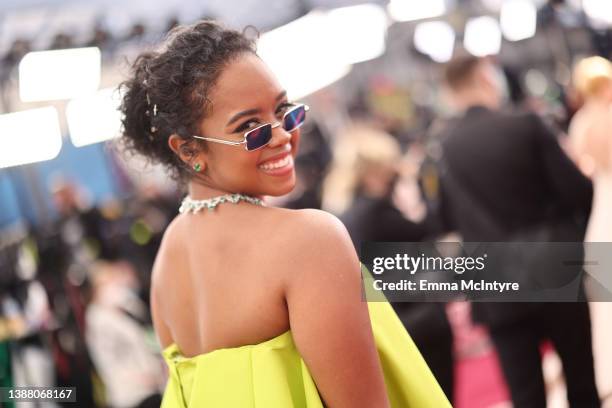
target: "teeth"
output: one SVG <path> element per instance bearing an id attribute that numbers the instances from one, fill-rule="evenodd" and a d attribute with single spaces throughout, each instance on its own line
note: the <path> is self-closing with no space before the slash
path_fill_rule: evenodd
<path id="1" fill-rule="evenodd" d="M 282 159 L 272 162 L 268 162 L 263 164 L 259 166 L 260 169 L 265 170 L 271 170 L 281 168 L 286 166 L 291 162 L 292 158 L 289 154 Z"/>

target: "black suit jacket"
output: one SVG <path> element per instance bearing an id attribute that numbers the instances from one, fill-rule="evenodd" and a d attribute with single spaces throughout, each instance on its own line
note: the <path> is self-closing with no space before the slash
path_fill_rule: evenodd
<path id="1" fill-rule="evenodd" d="M 591 182 L 577 168 L 561 148 L 555 136 L 537 115 L 530 113 L 507 113 L 495 112 L 482 107 L 472 107 L 462 117 L 452 121 L 442 134 L 442 150 L 447 171 L 452 172 L 453 177 L 480 207 L 489 213 L 509 235 L 553 217 L 562 217 L 579 213 L 589 214 L 593 191 Z M 448 180 L 441 176 L 441 214 L 446 229 L 458 231 L 466 241 L 488 241 L 491 234 L 472 219 L 473 208 L 465 208 L 465 200 L 452 196 L 444 185 Z"/>
<path id="2" fill-rule="evenodd" d="M 464 116 L 450 122 L 440 136 L 442 141 L 442 162 L 446 172 L 453 175 L 440 178 L 440 214 L 445 229 L 459 232 L 465 241 L 502 241 L 515 234 L 543 223 L 582 213 L 585 229 L 593 193 L 591 182 L 581 173 L 561 148 L 555 136 L 537 115 L 529 113 L 505 113 L 492 111 L 482 107 L 473 107 L 466 112 Z M 534 304 L 474 303 L 473 308 L 475 319 L 491 326 L 499 326 L 512 323 L 532 312 Z M 481 220 L 483 211 L 496 222 L 496 231 L 489 229 Z M 466 195 L 456 193 L 457 184 L 471 200 L 466 200 Z"/>

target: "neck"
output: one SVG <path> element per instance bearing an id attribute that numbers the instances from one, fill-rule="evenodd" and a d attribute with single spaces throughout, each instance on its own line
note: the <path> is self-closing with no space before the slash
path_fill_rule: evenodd
<path id="1" fill-rule="evenodd" d="M 204 184 L 200 181 L 195 178 L 192 178 L 188 184 L 188 193 L 191 198 L 195 200 L 202 200 L 227 194 L 231 194 L 236 192 L 215 188 Z"/>
<path id="2" fill-rule="evenodd" d="M 456 108 L 461 111 L 466 111 L 472 107 L 481 106 L 494 110 L 498 109 L 499 107 L 492 98 L 488 95 L 484 93 L 477 90 L 472 91 L 470 90 L 456 94 L 453 99 Z"/>
<path id="3" fill-rule="evenodd" d="M 219 188 L 210 186 L 195 178 L 192 178 L 188 184 L 188 194 L 191 199 L 196 200 L 204 200 L 229 194 L 242 193 L 242 194 L 256 198 L 263 199 L 263 195 L 256 195 L 245 192 L 239 191 L 233 191 L 226 189 Z"/>

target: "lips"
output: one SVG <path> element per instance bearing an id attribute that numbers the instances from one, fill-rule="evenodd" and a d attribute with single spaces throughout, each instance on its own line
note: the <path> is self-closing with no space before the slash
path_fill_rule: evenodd
<path id="1" fill-rule="evenodd" d="M 276 161 L 283 158 L 291 153 L 291 149 L 290 148 L 286 148 L 281 151 L 269 157 L 267 157 L 263 159 L 258 162 L 258 166 L 272 161 Z"/>
<path id="2" fill-rule="evenodd" d="M 288 173 L 293 170 L 294 164 L 292 155 L 288 152 L 278 155 L 274 156 L 264 161 L 258 165 L 258 169 L 259 169 L 267 174 L 274 175 L 284 175 Z"/>

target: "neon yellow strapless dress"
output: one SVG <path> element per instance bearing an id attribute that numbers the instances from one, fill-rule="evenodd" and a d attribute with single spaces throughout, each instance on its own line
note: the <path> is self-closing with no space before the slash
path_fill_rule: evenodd
<path id="1" fill-rule="evenodd" d="M 324 408 L 323 403 L 308 369 L 297 350 L 290 330 L 278 336 L 258 344 L 217 350 L 190 358 L 183 357 L 174 343 L 162 352 L 169 368 L 169 377 L 161 408 Z M 369 302 L 368 305 L 374 337 L 384 373 L 387 390 L 392 408 L 443 408 L 451 406 L 421 355 L 388 302 Z"/>

